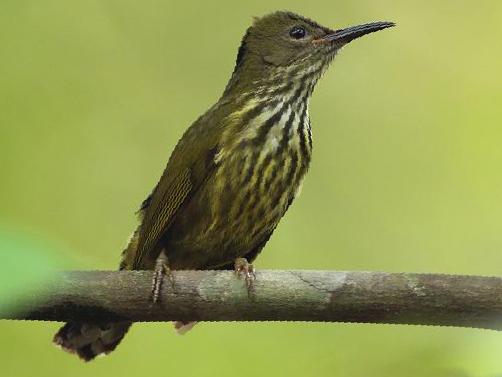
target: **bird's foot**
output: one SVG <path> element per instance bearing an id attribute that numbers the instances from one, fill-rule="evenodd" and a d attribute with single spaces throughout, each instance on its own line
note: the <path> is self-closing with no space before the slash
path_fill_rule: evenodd
<path id="1" fill-rule="evenodd" d="M 160 297 L 161 290 L 165 279 L 167 278 L 171 286 L 174 290 L 174 277 L 170 268 L 169 268 L 167 255 L 163 249 L 157 258 L 155 265 L 154 273 L 152 283 L 151 296 L 154 305 L 159 301 Z"/>
<path id="2" fill-rule="evenodd" d="M 255 270 L 252 264 L 251 264 L 244 258 L 236 258 L 234 265 L 234 270 L 238 278 L 244 277 L 246 282 L 247 289 L 249 295 L 254 289 L 254 282 L 256 278 Z"/>

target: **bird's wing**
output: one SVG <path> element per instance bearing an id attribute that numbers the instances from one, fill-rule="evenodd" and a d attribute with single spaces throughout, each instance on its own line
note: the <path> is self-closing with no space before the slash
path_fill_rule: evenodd
<path id="1" fill-rule="evenodd" d="M 181 206 L 188 201 L 214 171 L 216 166 L 214 157 L 218 150 L 217 146 L 218 140 L 214 132 L 208 132 L 208 127 L 205 128 L 196 123 L 189 129 L 178 143 L 172 154 L 161 178 L 151 195 L 145 202 L 142 208 L 143 218 L 140 230 L 138 245 L 134 258 L 133 269 L 139 269 L 146 255 L 155 250 L 158 243 L 173 221 Z"/>

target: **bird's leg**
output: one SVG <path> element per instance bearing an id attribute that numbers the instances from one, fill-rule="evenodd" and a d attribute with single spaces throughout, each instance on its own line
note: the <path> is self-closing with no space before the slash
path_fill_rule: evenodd
<path id="1" fill-rule="evenodd" d="M 254 282 L 256 278 L 255 270 L 252 264 L 249 263 L 246 258 L 236 258 L 234 265 L 234 270 L 236 274 L 239 278 L 244 276 L 246 283 L 247 289 L 249 295 L 253 290 L 254 286 Z"/>
<path id="2" fill-rule="evenodd" d="M 151 292 L 152 300 L 154 304 L 158 302 L 160 298 L 161 289 L 165 278 L 167 277 L 170 283 L 172 288 L 174 289 L 174 277 L 170 268 L 168 264 L 168 259 L 164 249 L 160 253 L 156 260 L 155 265 L 154 273 L 152 283 L 152 288 Z"/>

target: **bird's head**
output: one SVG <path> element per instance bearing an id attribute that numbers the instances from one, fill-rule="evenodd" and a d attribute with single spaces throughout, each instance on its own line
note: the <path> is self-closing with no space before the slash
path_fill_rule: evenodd
<path id="1" fill-rule="evenodd" d="M 370 33 L 394 26 L 393 22 L 377 22 L 335 30 L 323 26 L 309 19 L 290 12 L 280 11 L 256 19 L 251 27 L 247 30 L 239 49 L 233 79 L 246 82 L 257 80 L 277 78 L 279 80 L 292 79 L 306 75 L 310 75 L 316 80 L 327 67 L 340 48 L 353 40 Z"/>

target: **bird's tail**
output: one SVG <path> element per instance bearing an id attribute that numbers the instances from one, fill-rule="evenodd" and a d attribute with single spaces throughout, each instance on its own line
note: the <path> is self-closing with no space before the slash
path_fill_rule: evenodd
<path id="1" fill-rule="evenodd" d="M 59 345 L 65 351 L 76 354 L 84 361 L 89 361 L 100 355 L 107 354 L 113 351 L 121 341 L 133 323 L 129 321 L 124 321 L 104 323 L 88 323 L 73 321 L 67 323 L 58 331 L 53 340 L 55 344 Z M 126 248 L 122 254 L 122 261 L 120 265 L 120 269 L 132 269 L 129 265 L 136 251 L 139 232 L 137 229 L 130 239 Z"/>
<path id="2" fill-rule="evenodd" d="M 107 354 L 114 350 L 123 338 L 132 324 L 132 322 L 126 321 L 117 322 L 102 324 L 93 324 L 77 322 L 68 322 L 58 331 L 54 338 L 54 342 L 68 352 L 77 354 L 83 361 L 89 361 L 102 354 Z"/>

